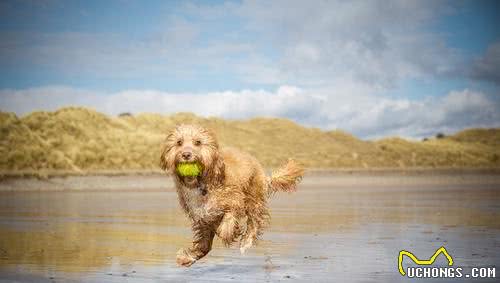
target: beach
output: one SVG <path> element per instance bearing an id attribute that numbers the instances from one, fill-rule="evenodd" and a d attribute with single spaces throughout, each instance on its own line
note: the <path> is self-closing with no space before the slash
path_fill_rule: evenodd
<path id="1" fill-rule="evenodd" d="M 211 253 L 188 269 L 175 265 L 175 253 L 179 248 L 189 246 L 191 239 L 189 221 L 181 212 L 172 180 L 165 175 L 119 175 L 63 176 L 40 179 L 34 178 L 5 178 L 0 181 L 0 282 L 228 282 L 333 282 L 396 282 L 413 280 L 401 275 L 398 270 L 398 255 L 401 250 L 411 251 L 420 258 L 429 258 L 439 247 L 445 247 L 454 260 L 454 264 L 467 270 L 473 267 L 496 266 L 500 261 L 500 174 L 493 170 L 348 171 L 314 172 L 307 174 L 296 193 L 276 195 L 270 199 L 271 223 L 256 247 L 241 255 L 237 246 L 225 248 L 217 238 Z M 434 264 L 438 266 L 447 266 L 446 258 L 440 256 Z M 441 282 L 456 282 L 457 278 L 435 279 Z M 405 258 L 403 266 L 414 266 L 410 259 Z M 475 282 L 494 282 L 495 278 L 475 280 Z"/>

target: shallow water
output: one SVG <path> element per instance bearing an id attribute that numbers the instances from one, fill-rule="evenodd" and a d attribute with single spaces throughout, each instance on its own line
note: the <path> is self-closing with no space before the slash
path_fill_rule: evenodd
<path id="1" fill-rule="evenodd" d="M 422 259 L 428 259 L 439 247 L 444 246 L 453 258 L 455 266 L 470 267 L 497 266 L 496 280 L 500 275 L 500 186 L 492 184 L 466 185 L 356 186 L 334 186 L 334 176 L 319 182 L 306 182 L 297 193 L 276 195 L 271 201 L 272 223 L 257 246 L 242 256 L 237 248 L 223 248 L 219 240 L 210 254 L 190 268 L 180 268 L 175 265 L 175 254 L 178 249 L 189 245 L 191 234 L 187 219 L 181 214 L 174 189 L 142 192 L 136 191 L 49 192 L 0 193 L 0 282 L 20 281 L 31 282 L 70 282 L 74 281 L 97 282 L 168 282 L 201 281 L 258 282 L 262 281 L 359 282 L 384 282 L 412 281 L 398 273 L 397 258 L 400 250 L 409 250 Z M 445 257 L 438 257 L 434 266 L 446 266 Z M 473 282 L 492 281 L 496 279 L 480 279 Z M 406 257 L 404 266 L 413 265 Z"/>

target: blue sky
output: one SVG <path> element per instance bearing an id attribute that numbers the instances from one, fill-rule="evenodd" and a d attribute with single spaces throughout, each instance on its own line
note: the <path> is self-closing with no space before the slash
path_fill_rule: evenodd
<path id="1" fill-rule="evenodd" d="M 21 115 L 37 110 L 52 110 L 69 105 L 83 105 L 112 115 L 125 111 L 170 113 L 188 111 L 204 116 L 244 119 L 259 116 L 286 117 L 304 125 L 330 129 L 340 128 L 366 138 L 393 135 L 420 137 L 434 134 L 439 131 L 451 132 L 470 127 L 498 127 L 500 123 L 499 103 L 500 67 L 500 5 L 497 1 L 176 1 L 3 1 L 0 5 L 0 109 Z"/>

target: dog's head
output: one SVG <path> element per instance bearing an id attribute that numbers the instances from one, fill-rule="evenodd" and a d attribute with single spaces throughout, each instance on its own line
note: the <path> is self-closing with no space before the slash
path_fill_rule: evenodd
<path id="1" fill-rule="evenodd" d="M 218 180 L 224 177 L 224 165 L 223 160 L 219 153 L 219 145 L 213 132 L 198 125 L 191 125 L 183 124 L 176 127 L 166 138 L 161 157 L 161 165 L 162 169 L 170 173 L 175 174 L 182 180 L 190 178 L 179 176 L 176 167 L 181 163 L 197 163 L 201 164 L 202 172 L 199 178 L 204 178 L 210 180 Z"/>

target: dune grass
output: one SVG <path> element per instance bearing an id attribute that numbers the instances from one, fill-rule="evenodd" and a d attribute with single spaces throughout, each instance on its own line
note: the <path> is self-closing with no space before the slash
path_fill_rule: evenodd
<path id="1" fill-rule="evenodd" d="M 463 131 L 451 136 L 425 141 L 410 141 L 395 137 L 372 141 L 364 141 L 340 130 L 324 131 L 314 128 L 306 128 L 285 119 L 267 118 L 258 118 L 247 120 L 225 120 L 217 118 L 201 118 L 189 113 L 180 113 L 168 116 L 153 114 L 126 115 L 118 117 L 112 117 L 89 109 L 70 107 L 51 112 L 34 112 L 21 118 L 11 113 L 0 112 L 0 171 L 7 172 L 25 171 L 34 172 L 42 170 L 58 170 L 66 172 L 81 172 L 105 170 L 158 170 L 160 149 L 167 132 L 179 123 L 197 123 L 215 130 L 223 146 L 233 146 L 249 152 L 254 155 L 267 167 L 276 167 L 291 156 L 310 168 L 400 168 L 443 167 L 461 168 L 468 167 L 495 168 L 500 167 L 500 129 L 472 129 Z"/>

